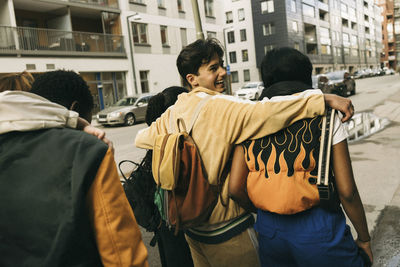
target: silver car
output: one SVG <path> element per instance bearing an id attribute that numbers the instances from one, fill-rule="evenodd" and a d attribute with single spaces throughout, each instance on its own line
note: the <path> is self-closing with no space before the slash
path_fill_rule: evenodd
<path id="1" fill-rule="evenodd" d="M 263 89 L 264 89 L 263 82 L 250 82 L 246 84 L 245 85 L 235 92 L 235 96 L 241 99 L 250 100 L 258 100 L 258 99 L 262 93 Z"/>
<path id="2" fill-rule="evenodd" d="M 144 95 L 140 97 L 134 96 L 128 96 L 121 99 L 117 102 L 111 106 L 105 109 L 100 111 L 97 115 L 97 119 L 100 124 L 105 125 L 110 125 L 123 124 L 129 126 L 135 125 L 134 124 L 139 121 L 144 121 L 146 113 L 148 101 L 154 95 Z"/>

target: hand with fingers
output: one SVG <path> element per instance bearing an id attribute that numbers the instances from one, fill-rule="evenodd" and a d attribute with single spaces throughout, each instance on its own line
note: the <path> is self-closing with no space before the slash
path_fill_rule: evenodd
<path id="1" fill-rule="evenodd" d="M 351 100 L 350 99 L 331 94 L 325 94 L 324 96 L 326 105 L 330 106 L 330 107 L 339 111 L 345 116 L 342 118 L 342 122 L 345 122 L 349 120 L 354 114 L 354 107 Z"/>

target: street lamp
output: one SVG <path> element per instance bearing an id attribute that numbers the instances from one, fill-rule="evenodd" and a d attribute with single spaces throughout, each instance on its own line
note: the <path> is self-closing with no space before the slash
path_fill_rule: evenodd
<path id="1" fill-rule="evenodd" d="M 134 86 L 136 95 L 138 94 L 138 90 L 136 81 L 136 77 L 134 61 L 133 54 L 134 56 L 133 49 L 131 31 L 131 24 L 129 19 L 132 17 L 134 21 L 135 20 L 141 20 L 141 17 L 139 13 L 137 12 L 135 12 L 135 13 L 126 17 L 128 29 L 129 42 L 130 50 L 130 55 L 132 67 L 133 77 Z"/>
<path id="2" fill-rule="evenodd" d="M 228 54 L 226 42 L 226 31 L 228 30 L 232 30 L 235 28 L 232 26 L 224 28 L 223 29 L 224 44 L 225 50 L 225 59 L 227 74 L 227 93 L 228 95 L 232 95 L 231 84 L 231 80 L 230 75 L 231 75 L 230 71 L 230 67 L 228 63 Z"/>
<path id="3" fill-rule="evenodd" d="M 204 35 L 202 28 L 200 16 L 198 5 L 198 4 L 197 0 L 193 0 L 191 1 L 192 5 L 192 8 L 193 12 L 194 20 L 196 31 L 196 39 L 201 39 L 205 40 Z"/>

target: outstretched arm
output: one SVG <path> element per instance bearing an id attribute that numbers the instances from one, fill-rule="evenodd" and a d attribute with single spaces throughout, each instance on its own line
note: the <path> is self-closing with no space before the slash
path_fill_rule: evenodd
<path id="1" fill-rule="evenodd" d="M 333 146 L 333 166 L 339 197 L 345 211 L 353 225 L 358 235 L 356 242 L 358 246 L 366 252 L 372 262 L 373 262 L 373 258 L 370 241 L 370 236 L 368 230 L 365 213 L 361 199 L 354 179 L 348 147 L 346 139 L 345 140 Z"/>
<path id="2" fill-rule="evenodd" d="M 247 194 L 246 187 L 247 182 L 247 178 L 249 171 L 245 161 L 245 157 L 243 148 L 240 144 L 235 147 L 232 163 L 228 188 L 229 197 L 236 201 L 240 206 L 247 210 L 252 212 L 256 212 L 256 209 Z"/>

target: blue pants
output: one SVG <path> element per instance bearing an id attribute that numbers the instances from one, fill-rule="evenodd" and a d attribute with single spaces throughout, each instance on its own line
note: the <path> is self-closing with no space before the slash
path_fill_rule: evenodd
<path id="1" fill-rule="evenodd" d="M 360 267 L 364 266 L 363 260 L 358 253 L 358 248 L 354 241 L 344 215 L 342 211 L 335 213 L 330 212 L 318 207 L 293 215 L 281 215 L 259 210 L 258 213 L 255 228 L 259 235 L 259 251 L 261 266 L 266 267 L 276 266 L 283 267 L 301 266 L 310 267 L 334 267 L 338 266 L 343 267 Z"/>

